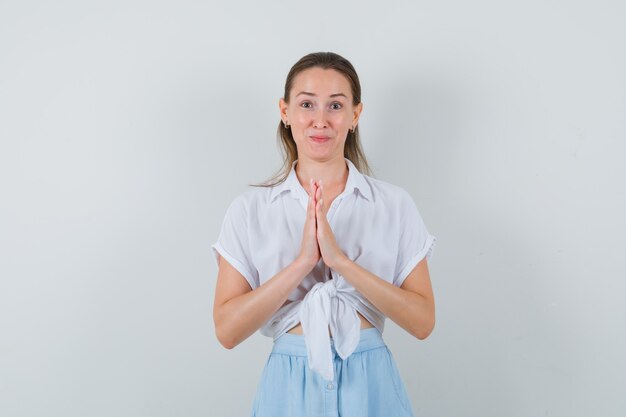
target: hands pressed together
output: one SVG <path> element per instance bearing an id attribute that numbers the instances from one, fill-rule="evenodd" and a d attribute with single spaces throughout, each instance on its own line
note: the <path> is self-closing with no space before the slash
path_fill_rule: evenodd
<path id="1" fill-rule="evenodd" d="M 323 197 L 323 186 L 322 181 L 316 182 L 311 178 L 309 183 L 310 191 L 310 197 L 308 203 L 301 250 L 299 259 L 312 268 L 318 263 L 320 256 L 328 267 L 333 268 L 346 259 L 346 255 L 342 252 L 337 243 L 327 219 L 328 208 L 325 203 Z"/>

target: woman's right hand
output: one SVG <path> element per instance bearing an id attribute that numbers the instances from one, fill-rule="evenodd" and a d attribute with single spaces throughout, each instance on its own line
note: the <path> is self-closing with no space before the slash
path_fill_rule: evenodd
<path id="1" fill-rule="evenodd" d="M 298 259 L 306 265 L 313 269 L 321 257 L 320 249 L 319 248 L 317 238 L 316 214 L 315 209 L 317 204 L 316 195 L 318 186 L 311 177 L 309 184 L 310 191 L 306 214 L 306 218 L 304 228 L 300 254 Z"/>

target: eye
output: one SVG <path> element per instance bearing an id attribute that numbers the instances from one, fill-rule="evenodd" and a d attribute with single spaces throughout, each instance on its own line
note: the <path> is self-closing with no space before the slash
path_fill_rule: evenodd
<path id="1" fill-rule="evenodd" d="M 341 109 L 342 108 L 342 104 L 337 102 L 332 104 L 331 103 L 331 108 L 333 108 L 335 110 Z M 333 106 L 337 106 L 338 107 L 333 107 Z"/>
<path id="2" fill-rule="evenodd" d="M 301 103 L 301 107 L 307 108 L 311 108 L 306 106 L 309 105 L 309 107 L 311 103 L 307 101 L 305 101 Z"/>

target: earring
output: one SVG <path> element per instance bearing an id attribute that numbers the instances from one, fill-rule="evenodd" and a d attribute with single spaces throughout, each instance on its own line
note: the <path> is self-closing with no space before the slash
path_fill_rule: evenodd
<path id="1" fill-rule="evenodd" d="M 350 131 L 353 135 L 355 132 L 355 126 L 352 126 L 350 130 Z"/>
<path id="2" fill-rule="evenodd" d="M 284 124 L 285 128 L 289 128 L 290 125 L 288 124 L 287 123 L 285 120 Z"/>

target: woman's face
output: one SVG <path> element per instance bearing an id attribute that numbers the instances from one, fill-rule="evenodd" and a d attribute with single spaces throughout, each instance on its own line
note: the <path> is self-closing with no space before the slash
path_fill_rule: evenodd
<path id="1" fill-rule="evenodd" d="M 315 67 L 303 71 L 295 77 L 291 90 L 288 104 L 281 98 L 279 104 L 282 120 L 288 122 L 300 156 L 304 154 L 315 160 L 327 160 L 337 156 L 344 157 L 344 147 L 349 128 L 356 127 L 362 107 L 362 102 L 355 106 L 351 103 L 353 99 L 349 82 L 343 74 L 335 70 Z"/>

